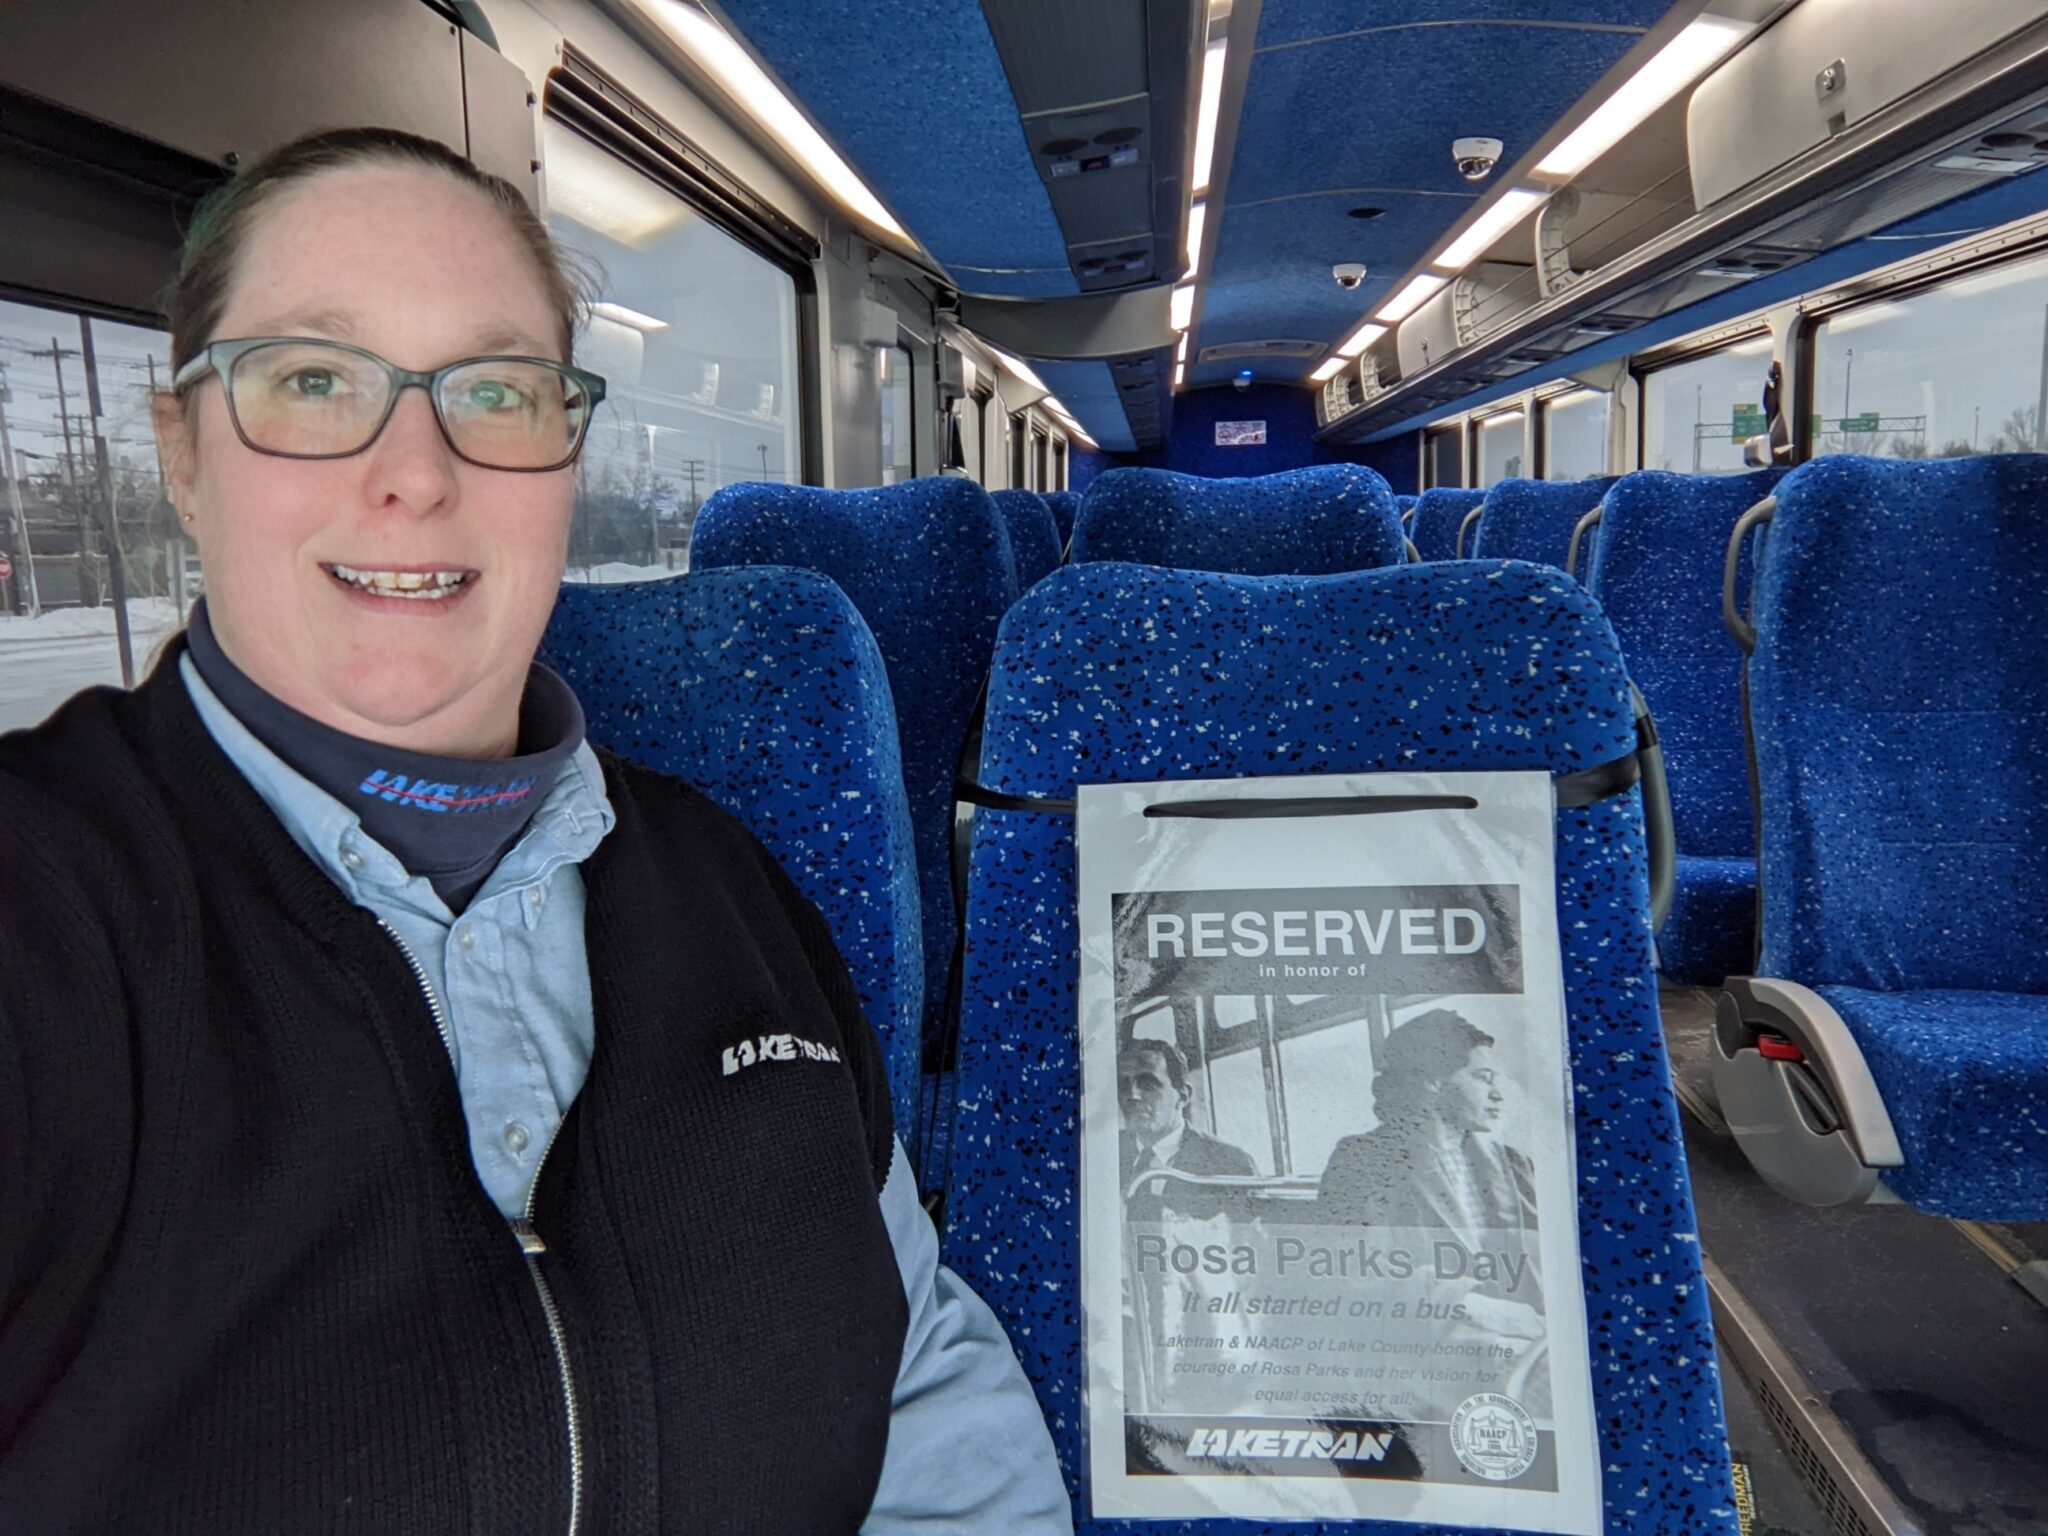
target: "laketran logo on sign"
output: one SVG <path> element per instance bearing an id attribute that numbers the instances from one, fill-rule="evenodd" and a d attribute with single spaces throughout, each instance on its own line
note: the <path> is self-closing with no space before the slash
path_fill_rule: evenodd
<path id="1" fill-rule="evenodd" d="M 538 781 L 531 777 L 510 780 L 503 783 L 476 785 L 418 779 L 387 770 L 377 770 L 368 775 L 359 787 L 361 793 L 435 814 L 470 814 L 515 804 L 531 793 Z"/>

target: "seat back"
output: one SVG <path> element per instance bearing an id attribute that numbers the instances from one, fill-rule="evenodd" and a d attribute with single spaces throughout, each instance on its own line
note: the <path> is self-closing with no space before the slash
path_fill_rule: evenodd
<path id="1" fill-rule="evenodd" d="M 1411 494 L 1396 494 L 1395 501 L 1398 515 L 1404 529 L 1409 528 L 1418 496 Z"/>
<path id="2" fill-rule="evenodd" d="M 986 491 L 966 478 L 926 478 L 877 489 L 839 490 L 757 483 L 726 486 L 713 494 L 699 513 L 692 541 L 692 564 L 699 569 L 776 563 L 820 571 L 838 583 L 872 631 L 886 665 L 895 708 L 914 837 L 923 932 L 924 1008 L 928 1031 L 943 1007 L 956 930 L 949 853 L 953 781 L 960 752 L 989 664 L 998 623 L 1017 595 L 1015 568 L 1004 521 Z"/>
<path id="3" fill-rule="evenodd" d="M 1020 591 L 1027 590 L 1046 574 L 1063 563 L 1064 545 L 1051 509 L 1044 498 L 1028 489 L 1008 489 L 993 493 L 992 499 L 1004 519 L 1010 541 Z"/>
<path id="4" fill-rule="evenodd" d="M 1615 477 L 1603 476 L 1572 481 L 1502 480 L 1486 491 L 1482 512 L 1466 552 L 1476 557 L 1518 559 L 1563 567 L 1574 529 L 1582 517 L 1599 503 Z"/>
<path id="5" fill-rule="evenodd" d="M 893 704 L 881 655 L 866 624 L 834 582 L 810 570 L 753 567 L 694 572 L 686 577 L 631 586 L 564 585 L 543 641 L 541 657 L 569 682 L 584 706 L 590 740 L 632 761 L 685 780 L 748 826 L 825 917 L 881 1044 L 897 1123 L 908 1145 L 916 1114 L 923 973 L 915 866 Z"/>
<path id="6" fill-rule="evenodd" d="M 1559 571 L 1511 562 L 1402 565 L 1328 578 L 1256 578 L 1110 564 L 1071 565 L 1038 585 L 1005 620 L 992 679 L 980 773 L 987 786 L 1018 796 L 1071 797 L 1078 784 L 1311 772 L 1479 769 L 1574 771 L 1635 749 L 1631 697 L 1612 633 L 1589 597 Z M 1609 1531 L 1734 1532 L 1732 1493 L 1701 1261 L 1655 1001 L 1641 800 L 1634 790 L 1556 816 L 1556 859 L 1578 1158 L 1579 1226 Z M 958 1107 L 943 1251 L 1003 1320 L 1044 1406 L 1077 1508 L 1088 1508 L 1078 1291 L 1077 950 L 1073 820 L 1057 814 L 982 811 L 972 847 Z M 1175 1527 L 1188 1533 L 1289 1536 L 1320 1527 L 1206 1519 Z"/>
<path id="7" fill-rule="evenodd" d="M 1750 701 L 1761 797 L 1762 973 L 1803 982 L 1886 990 L 1959 989 L 2048 993 L 2048 628 L 2040 616 L 2048 584 L 2048 455 L 2011 455 L 1914 462 L 1831 454 L 1800 467 L 1782 481 L 1754 587 Z"/>
<path id="8" fill-rule="evenodd" d="M 1042 493 L 1042 497 L 1053 514 L 1060 538 L 1060 544 L 1063 554 L 1072 535 L 1075 519 L 1081 499 L 1080 494 L 1072 491 L 1061 490 Z"/>
<path id="9" fill-rule="evenodd" d="M 1425 561 L 1457 559 L 1456 541 L 1459 528 L 1468 513 L 1483 502 L 1485 492 L 1456 488 L 1432 488 L 1421 493 L 1416 499 L 1414 514 L 1409 523 L 1408 534 Z"/>
<path id="10" fill-rule="evenodd" d="M 1323 465 L 1253 478 L 1203 478 L 1159 469 L 1123 468 L 1103 472 L 1083 498 L 1069 555 L 1070 562 L 1127 561 L 1181 568 L 1256 574 L 1323 574 L 1397 563 L 1405 559 L 1403 536 L 1390 489 L 1375 471 L 1356 465 Z"/>
<path id="11" fill-rule="evenodd" d="M 1721 625 L 1722 566 L 1730 533 L 1742 513 L 1771 493 L 1784 471 L 1766 470 L 1746 475 L 1712 476 L 1646 471 L 1623 476 L 1607 490 L 1584 579 L 1614 628 L 1631 675 L 1655 715 L 1664 753 L 1678 851 L 1682 854 L 1754 857 L 1756 842 L 1740 700 L 1741 656 Z"/>

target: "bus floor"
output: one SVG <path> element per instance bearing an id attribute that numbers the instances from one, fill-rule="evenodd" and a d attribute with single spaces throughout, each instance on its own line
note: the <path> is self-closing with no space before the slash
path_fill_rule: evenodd
<path id="1" fill-rule="evenodd" d="M 1734 1456 L 1748 1467 L 1756 1505 L 1755 1536 L 2040 1536 L 2048 1532 L 2048 1306 L 2028 1289 L 2043 1271 L 2026 1267 L 2048 1256 L 2048 1231 L 2039 1226 L 1990 1228 L 1932 1216 L 1895 1203 L 1821 1209 L 1799 1205 L 1772 1192 L 1745 1162 L 1715 1105 L 1709 1064 L 1714 992 L 1667 986 L 1662 1002 L 1712 1300 Z"/>

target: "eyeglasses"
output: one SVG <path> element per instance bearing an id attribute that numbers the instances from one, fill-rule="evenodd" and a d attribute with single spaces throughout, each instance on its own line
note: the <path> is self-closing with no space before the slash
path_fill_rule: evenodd
<path id="1" fill-rule="evenodd" d="M 180 390 L 212 371 L 221 377 L 232 423 L 241 442 L 258 453 L 294 459 L 338 459 L 366 450 L 382 431 L 403 388 L 425 389 L 444 438 L 459 458 L 483 468 L 537 473 L 563 468 L 577 458 L 594 408 L 605 396 L 605 379 L 572 366 L 532 357 L 496 356 L 458 360 L 426 374 L 403 369 L 365 350 L 337 342 L 291 338 L 249 338 L 211 342 L 178 371 L 172 385 Z"/>

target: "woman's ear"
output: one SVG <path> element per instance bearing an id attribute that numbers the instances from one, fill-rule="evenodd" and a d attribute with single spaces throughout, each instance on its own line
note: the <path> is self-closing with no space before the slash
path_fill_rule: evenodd
<path id="1" fill-rule="evenodd" d="M 186 400 L 173 391 L 159 391 L 151 399 L 152 425 L 164 470 L 166 494 L 186 526 L 194 522 L 192 503 L 194 493 L 196 421 L 189 414 Z"/>

